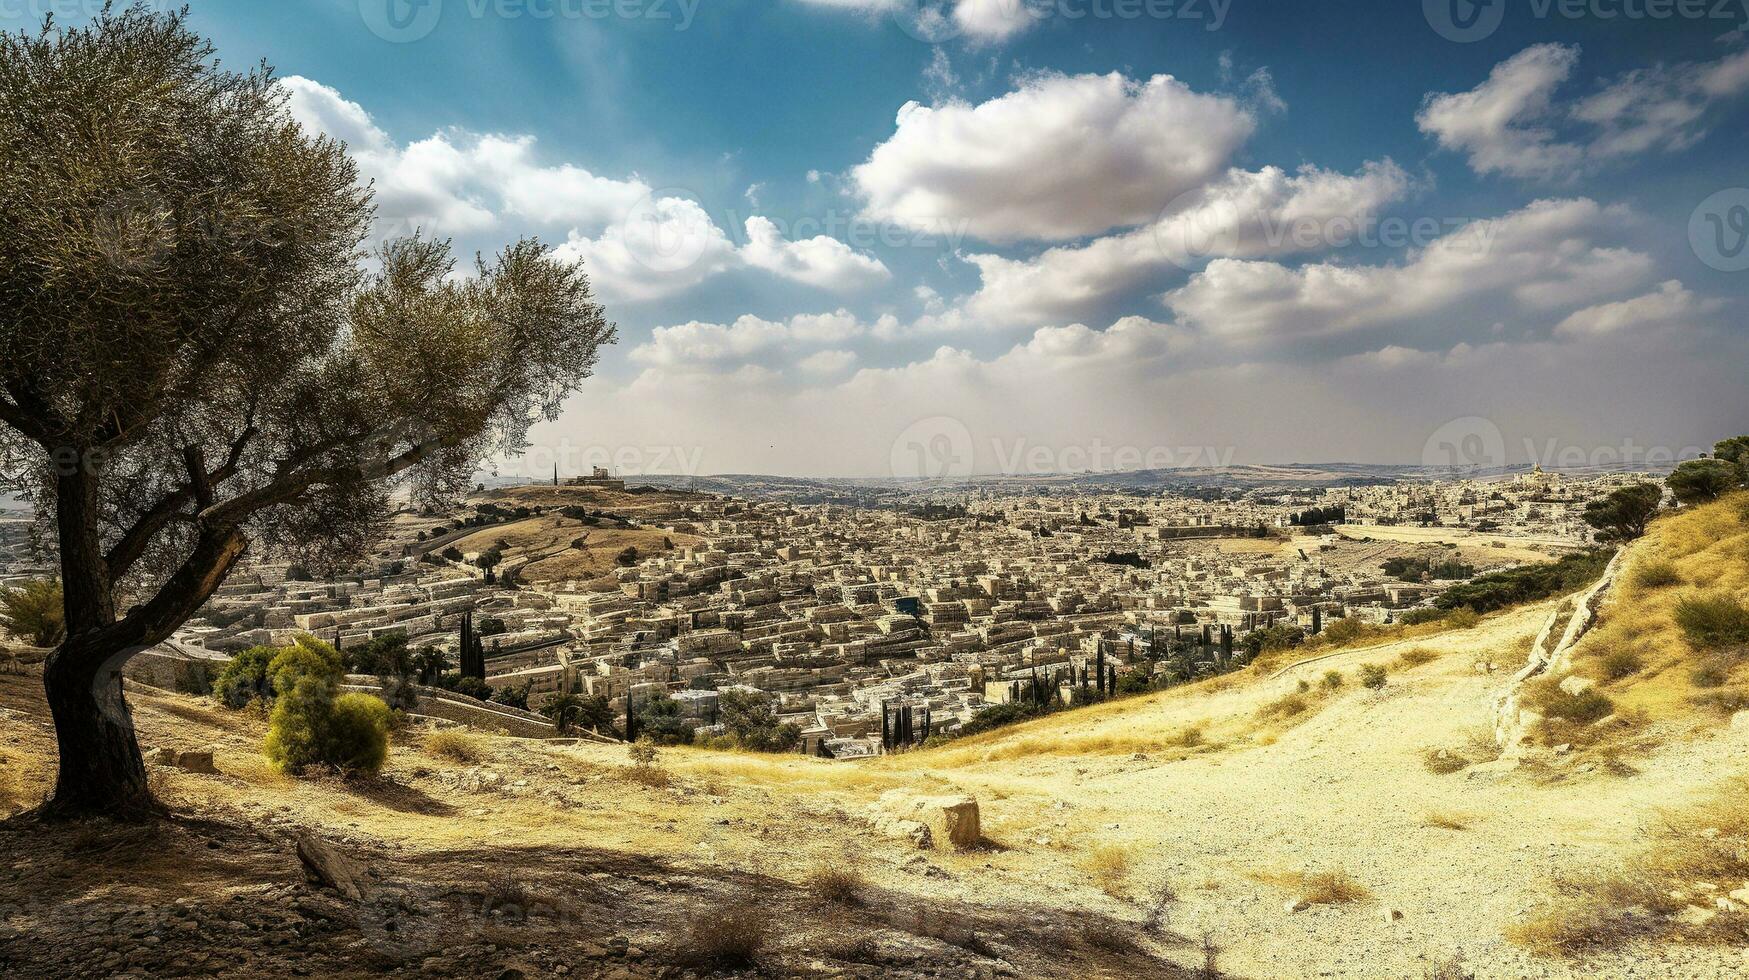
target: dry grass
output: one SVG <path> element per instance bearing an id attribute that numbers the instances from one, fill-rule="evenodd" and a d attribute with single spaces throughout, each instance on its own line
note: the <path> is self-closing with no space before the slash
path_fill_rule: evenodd
<path id="1" fill-rule="evenodd" d="M 1668 814 L 1653 832 L 1651 847 L 1621 870 L 1610 872 L 1587 870 L 1557 879 L 1555 898 L 1539 914 L 1507 930 L 1509 939 L 1542 955 L 1575 955 L 1590 951 L 1617 948 L 1636 940 L 1709 944 L 1739 944 L 1749 927 L 1749 904 L 1727 898 L 1730 892 L 1749 886 L 1749 777 L 1729 780 L 1712 799 L 1686 810 Z"/>
<path id="2" fill-rule="evenodd" d="M 1123 893 L 1124 886 L 1134 866 L 1134 849 L 1128 845 L 1102 844 L 1094 847 L 1082 858 L 1080 865 L 1106 894 L 1116 897 Z"/>
<path id="3" fill-rule="evenodd" d="M 1430 811 L 1422 818 L 1422 825 L 1428 828 L 1461 831 L 1468 829 L 1471 818 L 1466 815 L 1445 811 Z"/>
<path id="4" fill-rule="evenodd" d="M 1460 771 L 1471 765 L 1471 761 L 1463 755 L 1450 749 L 1436 748 L 1427 750 L 1423 756 L 1423 764 L 1427 771 L 1437 775 L 1449 775 Z"/>
<path id="5" fill-rule="evenodd" d="M 427 735 L 421 744 L 422 750 L 429 755 L 466 764 L 475 764 L 487 756 L 484 740 L 461 729 L 444 728 Z"/>
<path id="6" fill-rule="evenodd" d="M 676 959 L 684 965 L 697 969 L 716 971 L 742 970 L 755 966 L 759 954 L 770 940 L 772 917 L 765 905 L 751 896 L 743 896 L 714 907 L 699 910 L 691 920 Z"/>
<path id="7" fill-rule="evenodd" d="M 1289 871 L 1269 870 L 1249 872 L 1248 876 L 1260 882 L 1294 892 L 1296 896 L 1311 904 L 1347 904 L 1369 900 L 1372 896 L 1369 890 L 1345 871 L 1338 868 L 1320 871 Z"/>
<path id="8" fill-rule="evenodd" d="M 1647 558 L 1636 563 L 1628 578 L 1629 583 L 1633 588 L 1647 591 L 1682 584 L 1683 579 L 1679 570 L 1673 562 L 1656 558 Z"/>
<path id="9" fill-rule="evenodd" d="M 857 869 L 843 865 L 822 862 L 813 869 L 806 881 L 806 887 L 813 895 L 821 900 L 842 905 L 854 905 L 859 903 L 866 881 Z"/>
<path id="10" fill-rule="evenodd" d="M 1438 652 L 1424 647 L 1416 647 L 1402 653 L 1396 660 L 1396 666 L 1400 669 L 1409 669 L 1427 664 L 1437 660 L 1442 655 Z"/>
<path id="11" fill-rule="evenodd" d="M 1461 954 L 1438 959 L 1423 971 L 1421 980 L 1476 980 L 1476 974 L 1466 966 Z"/>

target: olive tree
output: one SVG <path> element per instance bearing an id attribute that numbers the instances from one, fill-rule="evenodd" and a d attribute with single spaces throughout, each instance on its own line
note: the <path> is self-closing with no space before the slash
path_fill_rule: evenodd
<path id="1" fill-rule="evenodd" d="M 446 243 L 415 236 L 367 250 L 372 200 L 342 145 L 298 127 L 268 66 L 229 72 L 180 14 L 103 10 L 90 24 L 0 35 L 0 269 L 0 485 L 34 501 L 45 545 L 59 554 L 66 637 L 46 660 L 44 682 L 61 754 L 57 782 L 42 816 L 156 814 L 120 681 L 126 659 L 170 635 L 212 595 L 247 551 L 325 568 L 355 559 L 379 531 L 394 493 L 433 503 L 463 490 L 482 457 L 522 445 L 534 419 L 554 416 L 614 336 L 580 269 L 523 240 L 460 273 Z"/>

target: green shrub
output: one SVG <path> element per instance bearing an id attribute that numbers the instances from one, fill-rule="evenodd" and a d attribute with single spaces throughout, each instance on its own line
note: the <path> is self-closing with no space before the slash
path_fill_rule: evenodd
<path id="1" fill-rule="evenodd" d="M 1360 669 L 1361 683 L 1365 688 L 1376 691 L 1387 685 L 1387 670 L 1383 665 L 1365 664 Z"/>
<path id="2" fill-rule="evenodd" d="M 312 766 L 326 766 L 350 773 L 375 773 L 387 759 L 390 712 L 386 704 L 373 696 L 357 693 L 338 694 L 335 685 L 318 676 L 304 676 L 282 688 L 276 701 L 264 749 L 269 760 L 280 770 L 297 775 Z"/>
<path id="3" fill-rule="evenodd" d="M 1535 601 L 1578 590 L 1599 578 L 1614 553 L 1609 549 L 1594 549 L 1562 557 L 1555 563 L 1531 565 L 1483 576 L 1445 591 L 1435 602 L 1442 609 L 1454 610 L 1467 606 L 1478 615 L 1521 603 Z"/>
<path id="4" fill-rule="evenodd" d="M 28 581 L 16 588 L 0 588 L 0 626 L 34 646 L 41 647 L 56 646 L 64 638 L 63 603 L 62 587 L 58 580 L 40 579 Z"/>
<path id="5" fill-rule="evenodd" d="M 377 697 L 359 693 L 341 693 L 340 655 L 329 645 L 301 636 L 297 645 L 277 653 L 265 670 L 276 696 L 263 751 L 276 768 L 295 775 L 312 766 L 325 766 L 349 773 L 375 773 L 386 761 L 393 719 L 389 707 Z"/>
<path id="6" fill-rule="evenodd" d="M 1333 670 L 1326 672 L 1323 678 L 1322 683 L 1325 688 L 1332 691 L 1341 688 L 1344 682 L 1343 676 L 1339 671 Z"/>
<path id="7" fill-rule="evenodd" d="M 344 672 L 341 655 L 331 645 L 307 635 L 297 637 L 292 646 L 279 651 L 266 667 L 266 678 L 275 694 L 284 694 L 303 676 L 317 677 L 338 685 L 343 678 Z"/>
<path id="8" fill-rule="evenodd" d="M 1692 646 L 1703 650 L 1711 650 L 1749 644 L 1749 608 L 1728 595 L 1707 595 L 1685 598 L 1676 604 L 1674 618 Z"/>
<path id="9" fill-rule="evenodd" d="M 274 691 L 268 681 L 268 666 L 281 651 L 271 646 L 257 646 L 239 653 L 222 669 L 212 685 L 212 694 L 220 703 L 232 709 L 241 709 L 256 699 L 271 700 Z"/>

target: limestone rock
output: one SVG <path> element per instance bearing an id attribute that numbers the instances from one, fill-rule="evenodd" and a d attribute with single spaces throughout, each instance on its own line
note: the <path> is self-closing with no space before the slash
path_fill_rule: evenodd
<path id="1" fill-rule="evenodd" d="M 1301 896 L 1287 901 L 1284 905 L 1284 910 L 1289 913 L 1295 913 L 1303 911 L 1311 907 L 1311 902 Z"/>
<path id="2" fill-rule="evenodd" d="M 174 765 L 178 768 L 192 773 L 211 774 L 217 774 L 218 771 L 214 763 L 214 753 L 209 750 L 179 752 Z"/>
<path id="3" fill-rule="evenodd" d="M 871 826 L 889 836 L 902 836 L 913 840 L 920 847 L 931 847 L 938 843 L 960 850 L 974 849 L 982 842 L 981 819 L 978 801 L 969 795 L 926 797 L 913 797 L 902 791 L 890 791 L 871 807 Z M 923 827 L 924 833 L 918 833 L 917 826 Z"/>
<path id="4" fill-rule="evenodd" d="M 1569 675 L 1562 680 L 1559 685 L 1560 690 L 1572 696 L 1578 696 L 1595 686 L 1595 682 L 1591 679 L 1575 675 Z"/>
<path id="5" fill-rule="evenodd" d="M 311 881 L 334 889 L 354 901 L 362 901 L 369 887 L 363 867 L 333 847 L 308 833 L 300 833 L 296 839 L 297 854 L 304 867 L 306 875 Z"/>
<path id="6" fill-rule="evenodd" d="M 1735 712 L 1731 717 L 1730 722 L 1730 728 L 1739 730 L 1749 729 L 1749 710 Z"/>
<path id="7" fill-rule="evenodd" d="M 1405 914 L 1399 909 L 1390 907 L 1386 907 L 1382 912 L 1383 918 L 1386 924 L 1391 924 L 1402 919 Z"/>

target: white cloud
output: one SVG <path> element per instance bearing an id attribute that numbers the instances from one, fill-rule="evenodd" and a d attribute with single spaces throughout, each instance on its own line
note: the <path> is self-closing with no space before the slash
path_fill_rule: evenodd
<path id="1" fill-rule="evenodd" d="M 672 295 L 694 286 L 732 267 L 739 260 L 735 247 L 700 205 L 686 198 L 645 198 L 621 219 L 607 226 L 596 238 L 574 233 L 554 253 L 568 260 L 581 260 L 604 300 L 645 301 Z"/>
<path id="2" fill-rule="evenodd" d="M 1656 291 L 1630 299 L 1588 307 L 1574 312 L 1557 325 L 1554 332 L 1558 336 L 1573 339 L 1613 336 L 1667 327 L 1690 325 L 1699 316 L 1715 312 L 1723 307 L 1722 301 L 1697 297 L 1675 279 L 1660 284 Z"/>
<path id="3" fill-rule="evenodd" d="M 836 375 L 848 370 L 858 360 L 857 355 L 854 351 L 833 349 L 820 351 L 803 358 L 796 365 L 803 371 L 816 375 Z"/>
<path id="4" fill-rule="evenodd" d="M 912 102 L 900 109 L 894 134 L 852 172 L 868 218 L 934 234 L 956 235 L 963 231 L 991 241 L 1067 239 L 1152 221 L 1169 201 L 1215 176 L 1255 129 L 1254 117 L 1231 98 L 1196 93 L 1172 77 L 1161 75 L 1139 83 L 1116 73 L 1105 75 L 1036 74 L 1011 93 L 976 106 L 957 101 L 933 108 Z"/>
<path id="5" fill-rule="evenodd" d="M 1009 39 L 1033 26 L 1040 19 L 1033 13 L 1031 4 L 1022 0 L 956 0 L 952 16 L 954 23 L 969 37 L 984 42 L 999 42 Z"/>
<path id="6" fill-rule="evenodd" d="M 1258 257 L 1326 250 L 1361 236 L 1384 206 L 1402 197 L 1412 184 L 1407 174 L 1390 161 L 1369 164 L 1353 177 L 1305 166 L 1295 175 L 1272 166 L 1256 173 L 1235 170 L 1182 200 L 1182 208 L 1145 227 L 1095 240 L 1085 245 L 1056 247 L 1028 259 L 1010 259 L 986 253 L 965 256 L 980 269 L 982 287 L 965 303 L 969 313 L 998 322 L 1037 323 L 1089 315 L 1125 293 L 1152 285 L 1176 268 L 1188 269 L 1209 257 Z"/>
<path id="7" fill-rule="evenodd" d="M 649 341 L 633 349 L 629 356 L 633 362 L 651 367 L 674 369 L 696 368 L 709 365 L 742 364 L 760 356 L 773 355 L 800 345 L 840 343 L 869 333 L 871 329 L 846 310 L 839 310 L 831 313 L 798 315 L 783 321 L 772 321 L 745 314 L 729 324 L 693 321 L 682 324 L 655 328 Z"/>
<path id="8" fill-rule="evenodd" d="M 745 226 L 748 242 L 741 249 L 741 256 L 749 265 L 798 282 L 824 289 L 843 292 L 864 289 L 891 279 L 891 272 L 879 259 L 858 253 L 836 239 L 825 236 L 794 242 L 786 241 L 776 224 L 767 218 L 756 216 L 746 219 Z"/>
<path id="9" fill-rule="evenodd" d="M 543 166 L 535 161 L 535 138 L 441 132 L 401 148 L 377 126 L 362 105 L 345 99 L 336 89 L 297 75 L 279 80 L 288 97 L 288 111 L 303 127 L 345 141 L 365 180 L 374 181 L 379 226 L 386 234 L 404 234 L 420 228 L 442 236 L 504 230 L 506 217 L 514 217 L 518 226 L 570 227 L 603 225 L 623 215 L 651 190 L 637 177 L 621 180 L 603 177 L 575 165 Z"/>
<path id="10" fill-rule="evenodd" d="M 641 178 L 611 179 L 570 163 L 548 166 L 535 161 L 536 140 L 528 136 L 473 135 L 452 130 L 400 147 L 375 124 L 366 110 L 331 87 L 294 75 L 282 80 L 291 114 L 302 126 L 345 141 L 365 180 L 374 182 L 379 236 L 386 238 L 421 230 L 436 235 L 506 235 L 553 229 L 566 235 L 554 254 L 583 262 L 600 298 L 618 302 L 648 301 L 680 293 L 730 269 L 749 267 L 828 290 L 847 291 L 865 288 L 891 277 L 883 263 L 826 236 L 788 243 L 769 219 L 754 217 L 745 222 L 749 242 L 739 250 L 698 202 L 673 196 L 657 196 Z M 745 196 L 756 204 L 763 184 L 748 186 Z"/>
<path id="11" fill-rule="evenodd" d="M 1533 45 L 1494 68 L 1486 82 L 1465 93 L 1428 95 L 1416 119 L 1422 131 L 1435 136 L 1442 147 L 1468 154 L 1472 169 L 1480 174 L 1501 173 L 1511 176 L 1549 177 L 1576 166 L 1584 154 L 1580 146 L 1556 141 L 1551 129 L 1526 124 L 1548 115 L 1555 89 L 1567 79 L 1579 59 L 1579 48 L 1553 44 Z"/>
<path id="12" fill-rule="evenodd" d="M 1467 154 L 1471 168 L 1480 174 L 1543 178 L 1569 176 L 1613 159 L 1655 151 L 1672 152 L 1692 146 L 1707 135 L 1706 117 L 1713 104 L 1749 91 L 1749 50 L 1709 63 L 1685 63 L 1628 71 L 1567 108 L 1556 104 L 1554 94 L 1570 77 L 1581 55 L 1578 46 L 1544 44 L 1530 47 L 1495 67 L 1485 83 L 1464 93 L 1428 95 L 1416 119 L 1422 131 L 1436 137 L 1442 147 Z"/>
<path id="13" fill-rule="evenodd" d="M 1336 336 L 1388 325 L 1427 328 L 1429 317 L 1459 315 L 1473 321 L 1486 304 L 1504 304 L 1520 314 L 1556 310 L 1633 288 L 1648 278 L 1653 264 L 1645 254 L 1598 242 L 1630 216 L 1624 209 L 1603 207 L 1587 199 L 1539 201 L 1503 217 L 1472 223 L 1413 253 L 1403 262 L 1369 267 L 1319 263 L 1293 268 L 1269 262 L 1220 259 L 1164 297 L 1167 306 L 1182 320 L 1215 337 L 1237 342 L 1288 341 Z"/>

